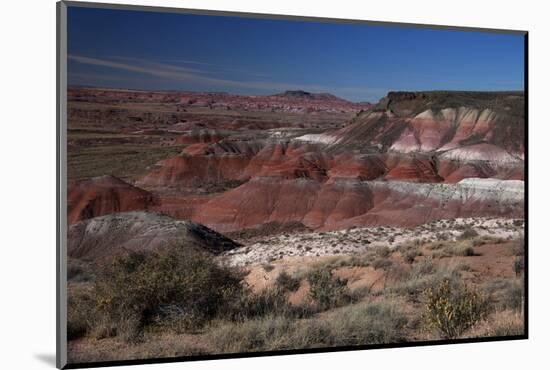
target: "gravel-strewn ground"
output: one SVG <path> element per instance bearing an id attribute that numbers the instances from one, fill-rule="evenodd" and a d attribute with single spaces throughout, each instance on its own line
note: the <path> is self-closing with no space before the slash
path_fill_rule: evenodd
<path id="1" fill-rule="evenodd" d="M 249 239 L 243 246 L 224 253 L 221 258 L 231 265 L 240 266 L 251 264 L 268 262 L 286 257 L 307 256 L 317 256 L 360 253 L 370 248 L 381 245 L 386 245 L 394 248 L 403 243 L 419 239 L 426 242 L 442 240 L 452 240 L 457 238 L 467 229 L 471 227 L 481 236 L 488 236 L 505 239 L 513 239 L 523 234 L 524 226 L 524 221 L 520 219 L 490 218 L 457 218 L 459 219 L 441 220 L 413 228 L 381 227 L 355 228 L 329 232 L 320 232 L 285 234 L 269 237 Z"/>

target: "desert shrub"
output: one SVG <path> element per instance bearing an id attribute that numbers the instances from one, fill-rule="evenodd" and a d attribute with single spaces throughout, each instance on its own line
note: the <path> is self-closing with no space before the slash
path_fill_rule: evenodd
<path id="1" fill-rule="evenodd" d="M 414 278 L 418 278 L 433 273 L 435 269 L 435 266 L 432 258 L 428 257 L 423 259 L 417 263 L 413 265 L 411 272 L 411 277 Z"/>
<path id="2" fill-rule="evenodd" d="M 225 317 L 233 320 L 242 321 L 248 320 L 261 317 L 275 316 L 288 317 L 301 317 L 308 316 L 312 311 L 305 306 L 295 306 L 290 304 L 287 299 L 285 291 L 277 288 L 270 288 L 257 293 L 253 293 L 249 292 L 236 302 L 235 306 L 231 313 Z"/>
<path id="3" fill-rule="evenodd" d="M 462 262 L 457 262 L 453 264 L 453 269 L 455 269 L 457 271 L 471 271 L 472 269 L 472 268 L 469 264 Z"/>
<path id="4" fill-rule="evenodd" d="M 383 258 L 388 258 L 391 253 L 391 249 L 387 246 L 378 246 L 374 248 L 375 253 L 380 257 Z"/>
<path id="5" fill-rule="evenodd" d="M 453 265 L 449 266 L 443 266 L 436 268 L 431 258 L 426 258 L 426 259 L 413 266 L 408 278 L 394 284 L 388 288 L 390 292 L 408 296 L 412 301 L 418 301 L 424 291 L 425 292 L 428 288 L 435 289 L 443 280 L 448 280 L 453 288 L 460 286 L 461 280 L 460 270 Z"/>
<path id="6" fill-rule="evenodd" d="M 479 236 L 474 238 L 472 241 L 474 247 L 480 246 L 486 244 L 492 243 L 495 244 L 499 244 L 503 242 L 504 241 L 502 238 L 493 236 L 485 235 L 481 236 Z"/>
<path id="7" fill-rule="evenodd" d="M 219 266 L 208 256 L 182 244 L 150 253 L 133 253 L 115 259 L 100 275 L 95 287 L 98 311 L 103 315 L 105 319 L 116 327 L 116 335 L 122 335 L 127 341 L 135 341 L 139 340 L 145 326 L 165 319 L 172 320 L 176 317 L 182 318 L 182 322 L 195 326 L 200 326 L 223 310 L 232 306 L 234 300 L 242 295 L 241 276 L 229 268 Z"/>
<path id="8" fill-rule="evenodd" d="M 387 269 L 392 266 L 393 262 L 389 259 L 385 258 L 378 258 L 372 263 L 372 267 L 373 267 L 376 269 Z"/>
<path id="9" fill-rule="evenodd" d="M 330 323 L 324 320 L 315 319 L 313 320 L 301 321 L 290 334 L 287 339 L 283 349 L 302 348 L 318 348 L 324 346 L 334 345 L 336 341 L 335 335 L 331 327 Z"/>
<path id="10" fill-rule="evenodd" d="M 468 227 L 464 229 L 460 235 L 459 234 L 458 239 L 462 240 L 471 239 L 475 238 L 475 237 L 479 236 L 479 233 L 473 228 L 469 226 Z"/>
<path id="11" fill-rule="evenodd" d="M 94 325 L 95 316 L 93 295 L 87 289 L 71 289 L 68 295 L 67 304 L 67 340 L 77 339 L 84 336 L 89 332 L 90 332 Z"/>
<path id="12" fill-rule="evenodd" d="M 389 269 L 388 267 L 386 279 L 396 282 L 402 281 L 409 278 L 411 269 L 410 266 L 399 263 L 395 263 L 394 265 L 393 263 Z"/>
<path id="13" fill-rule="evenodd" d="M 437 330 L 442 337 L 451 339 L 459 337 L 474 325 L 485 318 L 489 311 L 488 300 L 476 291 L 464 285 L 457 289 L 453 289 L 449 280 L 445 278 L 436 289 L 429 288 L 426 293 L 427 297 L 425 317 L 429 326 Z"/>
<path id="14" fill-rule="evenodd" d="M 313 264 L 314 269 L 333 269 L 338 267 L 351 266 L 351 256 L 343 255 L 334 255 L 327 258 L 325 258 L 320 261 Z"/>
<path id="15" fill-rule="evenodd" d="M 67 262 L 67 280 L 74 282 L 88 282 L 94 280 L 94 275 L 90 266 L 86 263 L 77 259 L 69 258 Z"/>
<path id="16" fill-rule="evenodd" d="M 419 250 L 415 249 L 410 249 L 403 253 L 403 257 L 406 262 L 410 264 L 414 263 L 416 257 L 421 256 L 422 254 Z"/>
<path id="17" fill-rule="evenodd" d="M 433 256 L 441 258 L 443 257 L 462 256 L 476 256 L 472 241 L 468 240 L 464 240 L 457 242 L 448 242 L 444 247 L 433 253 Z"/>
<path id="18" fill-rule="evenodd" d="M 523 282 L 516 280 L 506 288 L 504 292 L 503 299 L 501 302 L 502 307 L 506 309 L 510 309 L 516 311 L 520 311 L 523 309 L 524 297 L 524 291 Z"/>
<path id="19" fill-rule="evenodd" d="M 472 246 L 462 246 L 456 250 L 457 255 L 464 256 L 474 256 L 475 254 L 475 252 Z"/>
<path id="20" fill-rule="evenodd" d="M 498 279 L 486 283 L 484 286 L 484 291 L 486 295 L 490 296 L 496 309 L 500 311 L 506 310 L 519 311 L 523 310 L 524 294 L 524 287 L 522 279 Z"/>
<path id="21" fill-rule="evenodd" d="M 275 267 L 271 264 L 267 263 L 263 263 L 265 264 L 262 264 L 262 268 L 267 272 L 271 272 Z"/>
<path id="22" fill-rule="evenodd" d="M 277 277 L 275 283 L 278 288 L 284 291 L 288 291 L 292 292 L 296 291 L 299 287 L 300 285 L 300 281 L 299 279 L 292 276 L 287 272 L 286 271 L 282 271 Z"/>
<path id="23" fill-rule="evenodd" d="M 435 241 L 437 242 L 433 242 L 428 245 L 428 249 L 433 250 L 438 250 L 442 248 L 446 245 L 446 243 L 442 241 Z"/>
<path id="24" fill-rule="evenodd" d="M 372 265 L 373 261 L 375 260 L 376 256 L 375 254 L 371 252 L 366 252 L 368 253 L 357 254 L 350 256 L 349 257 L 349 265 L 352 266 L 360 266 L 364 267 Z"/>
<path id="25" fill-rule="evenodd" d="M 473 246 L 476 247 L 481 246 L 485 244 L 487 244 L 488 241 L 489 240 L 484 237 L 476 237 L 473 241 Z"/>
<path id="26" fill-rule="evenodd" d="M 330 308 L 336 307 L 349 302 L 351 298 L 347 285 L 347 280 L 336 277 L 333 277 L 331 271 L 325 268 L 311 270 L 306 277 L 310 285 L 310 290 L 309 294 L 311 298 L 321 310 L 326 310 Z"/>

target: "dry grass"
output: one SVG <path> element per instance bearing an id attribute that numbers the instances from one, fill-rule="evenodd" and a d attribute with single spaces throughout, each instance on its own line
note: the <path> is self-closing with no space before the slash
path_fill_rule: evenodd
<path id="1" fill-rule="evenodd" d="M 496 311 L 484 321 L 480 323 L 466 334 L 465 337 L 494 337 L 513 336 L 522 335 L 525 333 L 524 318 L 523 313 L 512 310 Z"/>
<path id="2" fill-rule="evenodd" d="M 89 178 L 109 174 L 124 179 L 132 179 L 146 174 L 154 164 L 162 160 L 179 154 L 182 150 L 182 146 L 168 146 L 164 147 L 156 145 L 142 144 L 127 144 L 123 145 L 108 145 L 89 147 L 84 146 L 77 149 L 68 149 L 67 165 L 68 181 Z"/>
<path id="3" fill-rule="evenodd" d="M 86 360 L 180 356 L 208 353 L 228 353 L 380 343 L 393 343 L 423 339 L 436 339 L 442 337 L 427 326 L 423 316 L 426 303 L 425 292 L 447 279 L 452 289 L 466 285 L 481 291 L 488 297 L 490 304 L 490 315 L 457 337 L 516 335 L 523 332 L 523 280 L 510 274 L 492 276 L 481 262 L 491 263 L 487 256 L 468 256 L 460 250 L 466 245 L 485 253 L 490 250 L 510 262 L 510 272 L 513 259 L 507 242 L 502 248 L 485 238 L 474 247 L 474 241 L 483 237 L 472 239 L 431 243 L 410 243 L 394 249 L 379 247 L 363 253 L 315 259 L 296 268 L 279 261 L 265 266 L 265 270 L 278 270 L 265 287 L 255 293 L 248 291 L 197 327 L 191 329 L 181 311 L 174 311 L 175 316 L 165 315 L 141 328 L 141 339 L 137 342 L 126 342 L 109 320 L 87 323 L 94 313 L 86 310 L 89 290 L 73 295 L 72 307 L 76 307 L 71 316 L 71 339 L 69 343 L 71 358 Z M 289 301 L 289 294 L 300 293 L 305 299 Z M 132 330 L 130 322 L 119 321 L 117 325 L 125 331 L 124 325 L 129 324 L 128 332 Z M 446 253 L 449 257 L 437 258 L 440 253 Z M 74 283 L 85 287 L 91 283 Z M 415 258 L 406 258 L 408 252 Z"/>
<path id="4" fill-rule="evenodd" d="M 259 319 L 236 323 L 225 323 L 219 324 L 208 334 L 217 352 L 228 353 L 290 349 L 354 345 L 382 343 L 396 343 L 406 340 L 403 330 L 409 320 L 399 309 L 395 302 L 378 302 L 369 304 L 360 304 L 345 307 L 331 313 L 329 317 L 304 320 L 291 320 L 277 316 L 267 316 Z"/>

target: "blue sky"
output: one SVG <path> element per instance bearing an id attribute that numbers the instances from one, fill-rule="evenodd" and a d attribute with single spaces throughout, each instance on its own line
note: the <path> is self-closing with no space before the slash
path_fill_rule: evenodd
<path id="1" fill-rule="evenodd" d="M 288 90 L 300 89 L 313 92 L 328 92 L 353 101 L 376 101 L 392 90 L 523 90 L 523 36 L 515 35 L 356 24 L 343 24 L 165 13 L 68 7 L 68 84 L 152 90 L 221 91 L 249 95 L 266 95 Z"/>

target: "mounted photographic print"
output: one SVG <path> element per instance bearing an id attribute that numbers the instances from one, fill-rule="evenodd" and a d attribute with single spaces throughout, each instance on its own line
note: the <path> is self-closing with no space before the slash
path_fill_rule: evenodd
<path id="1" fill-rule="evenodd" d="M 305 353 L 527 338 L 526 230 L 527 108 L 527 32 L 393 23 L 70 2 L 60 2 L 58 12 L 58 367 L 79 367 Z"/>

